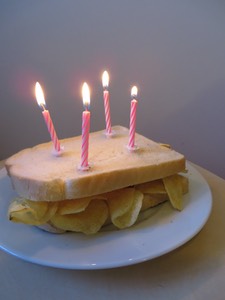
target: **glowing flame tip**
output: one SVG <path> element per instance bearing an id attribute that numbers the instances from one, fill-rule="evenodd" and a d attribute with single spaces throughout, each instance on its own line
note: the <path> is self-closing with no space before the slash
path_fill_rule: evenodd
<path id="1" fill-rule="evenodd" d="M 82 87 L 82 94 L 83 100 L 83 104 L 85 107 L 86 109 L 90 104 L 90 92 L 88 84 L 85 82 Z"/>
<path id="2" fill-rule="evenodd" d="M 132 97 L 136 97 L 138 92 L 138 90 L 136 86 L 133 86 L 131 90 L 131 95 Z"/>
<path id="3" fill-rule="evenodd" d="M 44 107 L 46 103 L 45 102 L 44 94 L 41 86 L 38 81 L 37 83 L 36 81 L 35 90 L 36 98 L 38 105 Z"/>
<path id="4" fill-rule="evenodd" d="M 109 83 L 109 75 L 107 71 L 104 71 L 102 77 L 102 84 L 104 88 L 107 87 L 108 87 Z"/>

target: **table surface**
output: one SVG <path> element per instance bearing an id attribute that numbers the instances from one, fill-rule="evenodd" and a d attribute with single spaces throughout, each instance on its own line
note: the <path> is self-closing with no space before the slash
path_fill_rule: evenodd
<path id="1" fill-rule="evenodd" d="M 225 289 L 224 279 L 225 273 L 225 180 L 198 166 L 194 165 L 207 181 L 211 189 L 213 197 L 213 207 L 212 212 L 208 221 L 202 230 L 189 242 L 177 249 L 165 255 L 150 261 L 127 267 L 122 267 L 117 269 L 99 270 L 68 270 L 46 267 L 26 262 L 0 250 L 0 264 L 1 268 L 0 277 L 0 299 L 8 300 L 9 299 L 30 299 L 34 300 L 39 299 L 61 299 L 65 300 L 70 299 L 122 299 L 126 298 L 130 299 L 169 299 L 173 300 L 188 299 L 224 299 Z M 4 167 L 1 161 L 0 168 Z"/>

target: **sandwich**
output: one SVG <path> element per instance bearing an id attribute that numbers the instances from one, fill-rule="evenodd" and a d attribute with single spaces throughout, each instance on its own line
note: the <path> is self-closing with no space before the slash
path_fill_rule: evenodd
<path id="1" fill-rule="evenodd" d="M 131 151 L 127 148 L 129 133 L 127 128 L 120 126 L 113 126 L 114 136 L 106 138 L 103 131 L 94 132 L 90 134 L 89 145 L 89 169 L 85 171 L 79 170 L 81 141 L 81 136 L 63 139 L 59 142 L 65 147 L 60 157 L 52 154 L 52 143 L 45 143 L 21 151 L 6 160 L 5 166 L 13 187 L 18 195 L 9 205 L 8 216 L 10 221 L 35 226 L 50 232 L 61 233 L 68 231 L 79 232 L 86 234 L 94 234 L 101 230 L 107 225 L 112 224 L 117 230 L 129 227 L 136 223 L 141 213 L 166 201 L 170 201 L 172 207 L 180 212 L 183 208 L 182 195 L 188 192 L 188 178 L 182 174 L 185 170 L 185 157 L 168 146 L 153 141 L 141 135 L 136 133 L 136 141 L 137 147 L 135 151 Z"/>

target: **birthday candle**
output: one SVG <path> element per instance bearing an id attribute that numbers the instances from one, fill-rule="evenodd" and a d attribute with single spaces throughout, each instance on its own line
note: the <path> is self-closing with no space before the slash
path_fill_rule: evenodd
<path id="1" fill-rule="evenodd" d="M 90 92 L 87 83 L 84 83 L 82 89 L 83 100 L 83 104 L 85 109 L 82 114 L 82 139 L 81 156 L 81 160 L 80 169 L 83 170 L 88 170 L 89 168 L 88 159 L 89 145 L 89 141 L 90 121 L 90 111 L 88 111 L 88 110 L 90 103 Z"/>
<path id="2" fill-rule="evenodd" d="M 109 81 L 109 76 L 107 71 L 104 71 L 102 77 L 102 84 L 104 89 L 103 93 L 104 103 L 105 115 L 106 131 L 106 135 L 111 135 L 112 131 L 111 126 L 110 106 L 109 99 L 109 93 L 108 89 Z"/>
<path id="3" fill-rule="evenodd" d="M 131 95 L 132 99 L 131 103 L 130 118 L 130 122 L 129 139 L 128 148 L 131 150 L 135 149 L 135 141 L 136 123 L 136 117 L 137 107 L 138 101 L 136 100 L 137 94 L 137 87 L 135 86 L 133 86 L 131 90 Z"/>
<path id="4" fill-rule="evenodd" d="M 57 136 L 52 120 L 49 112 L 46 108 L 46 105 L 43 91 L 40 84 L 37 81 L 36 83 L 35 90 L 36 94 L 36 98 L 39 106 L 43 109 L 42 114 L 44 118 L 46 124 L 52 141 L 55 149 L 56 153 L 60 153 L 61 150 L 60 143 Z"/>

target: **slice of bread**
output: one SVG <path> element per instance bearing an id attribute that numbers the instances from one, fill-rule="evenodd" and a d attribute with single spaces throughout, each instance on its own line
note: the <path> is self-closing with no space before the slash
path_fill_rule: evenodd
<path id="1" fill-rule="evenodd" d="M 58 201 L 66 199 L 75 199 L 100 194 L 133 185 L 142 183 L 165 177 L 179 172 L 185 170 L 185 159 L 183 155 L 178 153 L 171 149 L 155 142 L 136 133 L 136 143 L 139 148 L 135 151 L 129 151 L 127 147 L 129 136 L 129 130 L 121 126 L 114 126 L 112 130 L 116 133 L 112 138 L 107 138 L 103 131 L 94 132 L 90 134 L 89 147 L 89 158 L 90 170 L 81 172 L 78 168 L 80 163 L 81 151 L 81 136 L 61 140 L 60 142 L 64 149 L 62 155 L 58 157 L 52 154 L 52 144 L 51 142 L 38 145 L 21 151 L 6 160 L 5 164 L 8 174 L 11 178 L 13 185 L 19 196 L 32 200 L 41 201 Z"/>

